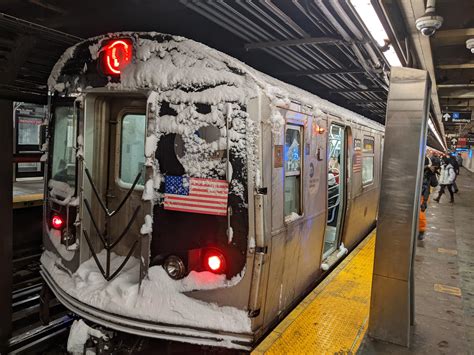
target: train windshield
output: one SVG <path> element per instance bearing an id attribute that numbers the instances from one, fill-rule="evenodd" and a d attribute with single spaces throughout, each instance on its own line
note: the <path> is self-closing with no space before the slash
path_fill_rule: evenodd
<path id="1" fill-rule="evenodd" d="M 75 187 L 75 172 L 76 156 L 75 152 L 76 130 L 76 120 L 74 114 L 74 110 L 73 106 L 60 106 L 55 109 L 54 124 L 54 130 L 52 162 L 51 175 L 52 179 L 63 182 L 68 183 L 71 187 Z"/>

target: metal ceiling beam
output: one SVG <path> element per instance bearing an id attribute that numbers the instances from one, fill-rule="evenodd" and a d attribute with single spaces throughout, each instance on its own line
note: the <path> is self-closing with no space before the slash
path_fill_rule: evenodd
<path id="1" fill-rule="evenodd" d="M 74 44 L 82 40 L 82 38 L 72 35 L 40 25 L 3 13 L 0 13 L 0 22 L 4 25 L 8 26 L 13 29 L 18 29 L 25 30 L 29 32 L 36 32 L 39 36 L 43 35 L 52 39 L 53 39 L 59 43 Z"/>
<path id="2" fill-rule="evenodd" d="M 444 42 L 449 45 L 460 44 L 464 43 L 467 37 L 474 37 L 474 28 L 461 28 L 463 29 L 441 30 L 437 31 L 434 37 L 436 42 Z M 438 43 L 435 44 L 438 45 Z"/>
<path id="3" fill-rule="evenodd" d="M 463 63 L 459 64 L 441 64 L 436 66 L 436 68 L 445 70 L 456 69 L 474 69 L 474 63 Z"/>
<path id="4" fill-rule="evenodd" d="M 383 88 L 375 88 L 359 89 L 355 88 L 353 89 L 342 89 L 338 90 L 330 91 L 331 94 L 352 93 L 356 93 L 375 92 L 387 92 L 387 90 Z"/>
<path id="5" fill-rule="evenodd" d="M 270 48 L 287 47 L 304 45 L 309 44 L 334 44 L 347 43 L 341 39 L 333 37 L 307 37 L 309 38 L 294 39 L 273 41 L 259 42 L 252 43 L 248 43 L 244 45 L 245 50 L 249 50 L 266 48 Z"/>
<path id="6" fill-rule="evenodd" d="M 32 36 L 20 35 L 10 53 L 6 54 L 7 63 L 5 67 L 3 68 L 1 77 L 0 78 L 0 82 L 4 84 L 8 84 L 14 81 L 18 73 L 20 68 L 26 61 L 32 49 L 35 44 L 35 40 Z"/>
<path id="7" fill-rule="evenodd" d="M 305 76 L 316 75 L 314 76 L 323 75 L 332 75 L 345 74 L 362 73 L 366 73 L 365 69 L 359 68 L 357 69 L 347 69 L 325 70 L 321 70 L 317 69 L 311 70 L 304 70 L 285 72 L 281 72 L 272 74 L 272 75 L 279 76 Z"/>

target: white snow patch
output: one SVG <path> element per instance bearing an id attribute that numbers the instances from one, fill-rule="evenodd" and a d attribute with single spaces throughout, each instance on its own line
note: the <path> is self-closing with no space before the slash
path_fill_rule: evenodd
<path id="1" fill-rule="evenodd" d="M 288 223 L 292 222 L 296 220 L 302 216 L 294 212 L 291 212 L 291 214 L 285 217 L 285 222 Z"/>
<path id="2" fill-rule="evenodd" d="M 77 140 L 77 150 L 76 157 L 80 159 L 83 159 L 84 153 L 83 149 L 84 147 L 84 140 L 82 135 L 78 135 Z"/>
<path id="3" fill-rule="evenodd" d="M 144 191 L 142 197 L 142 198 L 144 201 L 148 201 L 153 200 L 155 196 L 154 191 L 154 179 L 151 179 L 151 178 L 147 180 L 144 187 Z"/>
<path id="4" fill-rule="evenodd" d="M 234 228 L 230 227 L 227 229 L 228 243 L 231 243 L 233 239 L 233 229 Z"/>
<path id="5" fill-rule="evenodd" d="M 256 244 L 255 237 L 251 236 L 253 237 L 249 237 L 248 242 L 248 249 L 252 249 L 256 247 Z"/>
<path id="6" fill-rule="evenodd" d="M 97 338 L 102 338 L 107 340 L 107 336 L 99 330 L 91 328 L 81 319 L 75 320 L 71 326 L 68 339 L 67 346 L 67 352 L 75 354 L 83 354 L 85 345 L 90 336 L 93 336 Z"/>
<path id="7" fill-rule="evenodd" d="M 346 247 L 345 249 L 344 243 L 341 243 L 340 248 L 339 246 L 339 251 L 336 256 L 339 259 L 340 258 L 348 253 L 348 249 Z"/>
<path id="8" fill-rule="evenodd" d="M 203 302 L 182 293 L 194 290 L 201 290 L 235 286 L 241 279 L 243 274 L 237 276 L 230 280 L 226 280 L 225 275 L 217 275 L 207 272 L 201 273 L 191 272 L 189 276 L 181 280 L 172 280 L 160 265 L 149 268 L 148 277 L 143 280 L 139 289 L 139 282 L 140 264 L 138 259 L 132 257 L 118 276 L 110 281 L 106 281 L 92 258 L 81 264 L 77 271 L 70 276 L 57 263 L 61 261 L 53 253 L 45 251 L 42 256 L 41 261 L 45 268 L 62 289 L 71 296 L 85 303 L 103 310 L 121 315 L 155 322 L 241 333 L 251 333 L 251 323 L 246 310 Z M 115 270 L 123 261 L 125 257 L 112 254 L 111 261 L 111 270 Z M 107 254 L 103 251 L 98 254 L 99 261 L 104 264 Z"/>
<path id="9" fill-rule="evenodd" d="M 50 190 L 49 193 L 50 197 L 57 203 L 64 206 L 70 203 L 75 191 L 72 187 L 67 184 L 67 183 L 50 179 L 48 183 L 48 186 Z"/>
<path id="10" fill-rule="evenodd" d="M 143 234 L 143 235 L 152 233 L 153 229 L 152 224 L 153 226 L 153 220 L 152 216 L 147 214 L 145 217 L 145 222 L 142 226 L 140 230 L 140 233 Z"/>

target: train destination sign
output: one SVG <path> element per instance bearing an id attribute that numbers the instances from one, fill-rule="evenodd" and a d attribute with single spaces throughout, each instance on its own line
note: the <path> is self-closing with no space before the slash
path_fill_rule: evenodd
<path id="1" fill-rule="evenodd" d="M 444 122 L 461 123 L 470 123 L 471 119 L 472 111 L 446 111 L 448 112 L 444 112 L 442 117 Z"/>

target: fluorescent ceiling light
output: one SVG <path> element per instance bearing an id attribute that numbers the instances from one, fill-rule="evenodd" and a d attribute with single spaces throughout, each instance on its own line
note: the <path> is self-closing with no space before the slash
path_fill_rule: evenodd
<path id="1" fill-rule="evenodd" d="M 351 4 L 355 9 L 369 31 L 374 40 L 381 46 L 385 46 L 385 40 L 388 40 L 388 36 L 384 29 L 382 24 L 371 3 L 370 0 L 350 0 Z M 383 53 L 385 57 L 391 66 L 402 66 L 400 61 L 392 45 L 388 50 Z"/>
<path id="2" fill-rule="evenodd" d="M 432 132 L 438 141 L 445 150 L 446 148 L 443 141 L 442 142 L 441 138 L 436 130 L 431 118 L 431 116 L 428 121 L 428 124 L 429 128 Z"/>

